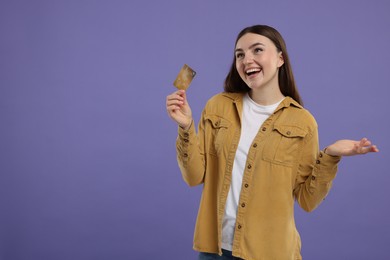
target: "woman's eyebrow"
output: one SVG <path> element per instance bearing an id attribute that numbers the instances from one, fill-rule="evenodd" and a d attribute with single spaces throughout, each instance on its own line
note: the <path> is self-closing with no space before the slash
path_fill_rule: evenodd
<path id="1" fill-rule="evenodd" d="M 251 49 L 259 45 L 266 46 L 262 43 L 258 42 L 257 43 L 253 43 L 255 44 L 250 45 L 249 49 Z M 239 48 L 234 51 L 237 52 L 243 51 L 243 49 Z"/>

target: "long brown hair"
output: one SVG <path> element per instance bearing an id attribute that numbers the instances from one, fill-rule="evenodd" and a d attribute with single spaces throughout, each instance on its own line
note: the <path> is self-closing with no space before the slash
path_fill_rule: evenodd
<path id="1" fill-rule="evenodd" d="M 290 97 L 302 105 L 303 103 L 296 87 L 291 65 L 287 51 L 286 45 L 284 40 L 280 33 L 275 29 L 269 26 L 265 25 L 255 25 L 243 29 L 238 35 L 235 43 L 235 47 L 239 39 L 243 36 L 248 33 L 252 33 L 261 35 L 270 39 L 275 45 L 278 51 L 283 53 L 284 64 L 279 68 L 278 81 L 282 94 Z M 250 88 L 246 84 L 241 78 L 238 73 L 236 66 L 236 59 L 234 54 L 234 58 L 229 72 L 225 80 L 224 84 L 224 88 L 225 92 L 235 92 L 233 93 L 249 92 Z"/>

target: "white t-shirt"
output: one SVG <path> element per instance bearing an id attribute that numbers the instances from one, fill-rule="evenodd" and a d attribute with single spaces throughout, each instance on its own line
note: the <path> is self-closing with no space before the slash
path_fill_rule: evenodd
<path id="1" fill-rule="evenodd" d="M 243 106 L 242 123 L 241 134 L 233 165 L 231 184 L 226 203 L 225 212 L 222 227 L 222 248 L 231 251 L 232 249 L 237 210 L 245 167 L 248 152 L 253 141 L 258 132 L 260 127 L 264 122 L 275 110 L 282 100 L 275 104 L 267 106 L 263 106 L 256 103 L 246 94 L 243 99 Z"/>

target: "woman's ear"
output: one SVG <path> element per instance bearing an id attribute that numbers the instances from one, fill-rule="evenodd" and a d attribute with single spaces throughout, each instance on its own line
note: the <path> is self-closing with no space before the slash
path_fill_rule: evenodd
<path id="1" fill-rule="evenodd" d="M 277 65 L 279 69 L 284 63 L 284 59 L 283 54 L 284 53 L 280 52 L 277 54 L 279 55 L 278 60 L 278 64 Z"/>

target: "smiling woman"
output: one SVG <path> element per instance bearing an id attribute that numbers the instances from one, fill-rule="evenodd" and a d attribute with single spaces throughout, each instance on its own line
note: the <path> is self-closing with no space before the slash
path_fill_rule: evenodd
<path id="1" fill-rule="evenodd" d="M 247 33 L 238 40 L 236 52 L 236 68 L 240 76 L 240 77 L 251 90 L 249 93 L 252 100 L 253 100 L 262 105 L 269 105 L 274 104 L 283 98 L 283 95 L 279 87 L 277 75 L 279 68 L 284 64 L 282 52 L 278 50 L 271 40 L 261 35 L 252 33 Z M 262 97 L 267 97 L 267 100 L 266 100 Z M 269 92 L 268 96 L 265 92 Z"/>
<path id="2" fill-rule="evenodd" d="M 301 99 L 296 87 L 284 39 L 274 28 L 262 24 L 246 28 L 239 33 L 235 46 L 234 59 L 225 81 L 225 92 L 216 95 L 209 100 L 203 111 L 197 133 L 193 122 L 192 113 L 184 90 L 177 91 L 167 96 L 166 105 L 169 116 L 179 125 L 179 133 L 176 144 L 178 163 L 185 181 L 191 186 L 203 184 L 203 194 L 200 204 L 194 239 L 194 249 L 200 251 L 198 259 L 269 259 L 292 260 L 301 259 L 301 242 L 294 220 L 294 200 L 308 213 L 320 205 L 330 190 L 337 171 L 337 166 L 342 156 L 379 152 L 365 137 L 359 141 L 347 140 L 340 140 L 321 151 L 319 147 L 317 123 L 309 111 L 303 108 Z"/>
<path id="3" fill-rule="evenodd" d="M 251 83 L 250 81 L 245 81 L 246 77 L 244 74 L 250 71 L 242 71 L 246 67 L 251 68 L 250 65 L 256 68 L 256 63 L 259 63 L 257 69 L 264 70 L 261 64 L 266 63 L 274 62 L 274 64 L 268 64 L 270 71 L 266 73 L 271 75 L 273 70 L 274 72 L 271 78 L 272 80 L 273 91 L 280 92 L 285 96 L 289 96 L 302 105 L 302 100 L 297 90 L 285 42 L 283 38 L 278 31 L 271 27 L 262 25 L 263 26 L 255 26 L 246 28 L 239 33 L 236 42 L 236 47 L 234 61 L 228 74 L 225 81 L 225 92 L 249 92 Z M 251 45 L 246 49 L 252 52 L 244 52 L 243 45 L 249 44 Z"/>

